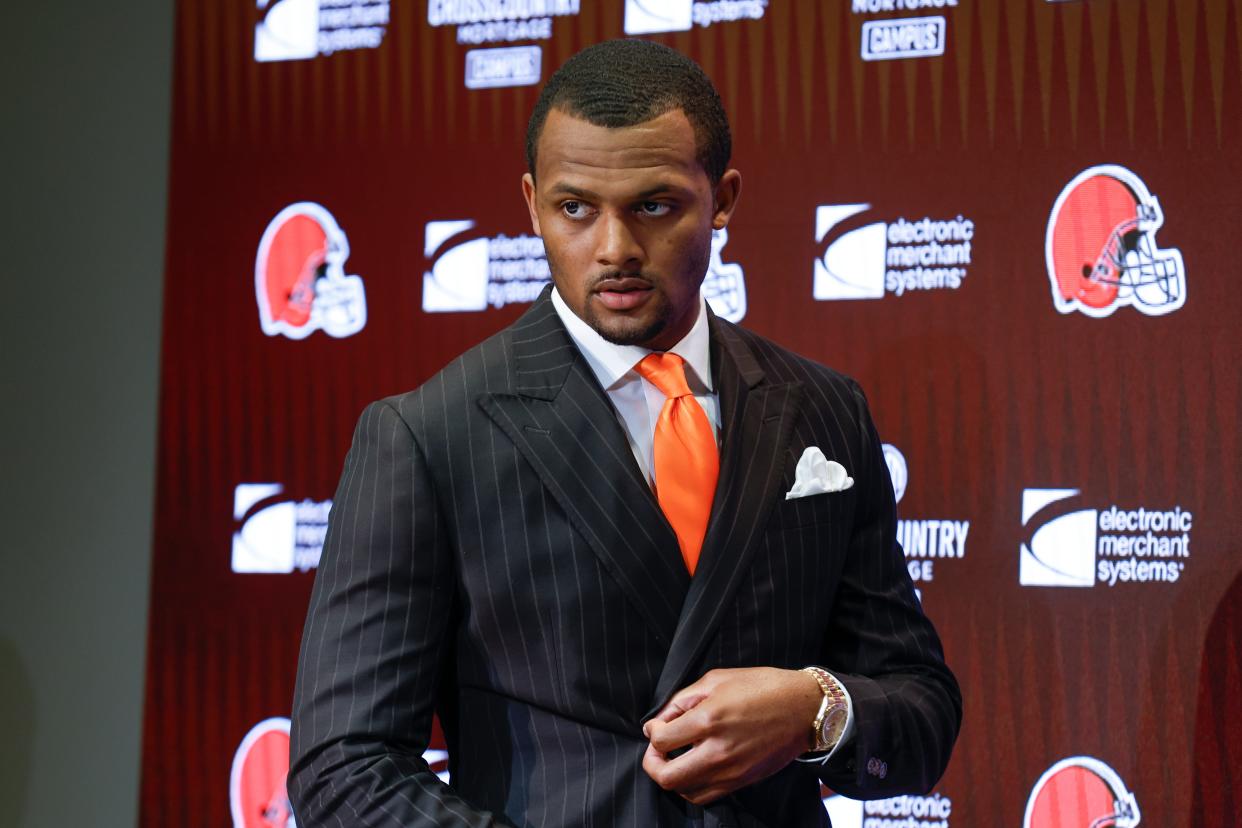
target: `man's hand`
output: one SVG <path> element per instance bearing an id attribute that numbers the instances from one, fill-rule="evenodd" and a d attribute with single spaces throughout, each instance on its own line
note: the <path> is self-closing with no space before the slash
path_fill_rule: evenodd
<path id="1" fill-rule="evenodd" d="M 823 695 L 814 677 L 799 671 L 763 667 L 712 670 L 691 685 L 676 693 L 665 707 L 643 727 L 650 743 L 643 760 L 644 769 L 663 789 L 675 791 L 692 803 L 703 805 L 775 773 L 810 748 L 811 727 Z M 669 755 L 683 748 L 689 749 L 673 757 Z"/>

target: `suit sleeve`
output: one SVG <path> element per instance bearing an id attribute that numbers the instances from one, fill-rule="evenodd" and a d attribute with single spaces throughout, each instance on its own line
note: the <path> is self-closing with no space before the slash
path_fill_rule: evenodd
<path id="1" fill-rule="evenodd" d="M 822 663 L 846 686 L 853 703 L 855 721 L 854 738 L 819 769 L 822 780 L 834 790 L 852 798 L 867 799 L 930 791 L 945 770 L 960 726 L 962 707 L 959 685 L 945 663 L 942 646 L 932 624 L 923 613 L 907 570 L 903 551 L 896 541 L 896 512 L 891 482 L 879 440 L 860 388 L 853 386 L 861 439 L 857 475 L 858 494 L 853 529 L 826 638 Z"/>
<path id="2" fill-rule="evenodd" d="M 424 455 L 407 424 L 390 404 L 373 403 L 360 418 L 331 511 L 328 532 L 312 594 L 300 653 L 291 726 L 291 767 L 287 787 L 299 826 L 489 826 L 500 824 L 488 813 L 477 811 L 436 776 L 423 759 L 451 636 L 455 582 L 451 549 Z"/>

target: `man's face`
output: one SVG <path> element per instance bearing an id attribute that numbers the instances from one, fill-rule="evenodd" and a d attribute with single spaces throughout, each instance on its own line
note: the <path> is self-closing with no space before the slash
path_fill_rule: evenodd
<path id="1" fill-rule="evenodd" d="M 694 130 L 682 110 L 674 110 L 635 126 L 612 129 L 597 126 L 554 109 L 549 113 L 537 145 L 536 180 L 529 174 L 523 176 L 523 188 L 535 233 L 543 238 L 553 280 L 566 305 L 604 338 L 614 343 L 666 350 L 682 339 L 697 320 L 700 287 L 708 265 L 712 231 L 728 224 L 741 186 L 738 171 L 729 169 L 714 188 L 698 160 Z"/>

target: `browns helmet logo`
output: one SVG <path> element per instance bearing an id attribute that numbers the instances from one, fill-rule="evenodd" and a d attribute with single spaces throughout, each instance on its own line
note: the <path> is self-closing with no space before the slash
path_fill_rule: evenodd
<path id="1" fill-rule="evenodd" d="M 1045 247 L 1046 261 L 1055 307 L 1066 315 L 1076 310 L 1096 318 L 1111 315 L 1119 306 L 1130 305 L 1145 315 L 1163 315 L 1181 308 L 1186 298 L 1185 270 L 1180 250 L 1159 248 L 1154 234 L 1165 222 L 1161 206 L 1140 178 L 1121 166 L 1099 165 L 1081 172 L 1065 187 L 1054 203 L 1047 229 Z"/>
<path id="2" fill-rule="evenodd" d="M 235 754 L 230 775 L 230 805 L 234 828 L 295 828 L 296 824 L 286 788 L 286 777 L 289 771 L 290 719 L 277 717 L 268 719 L 256 725 L 247 733 Z"/>
<path id="3" fill-rule="evenodd" d="M 344 273 L 344 263 L 349 255 L 349 243 L 335 219 L 324 207 L 311 202 L 298 202 L 285 208 L 269 223 L 260 241 L 255 265 L 255 285 L 262 329 L 269 336 L 281 335 L 301 340 L 316 330 L 322 330 L 332 337 L 345 337 L 361 331 L 366 322 L 366 301 L 361 277 Z"/>
<path id="4" fill-rule="evenodd" d="M 1061 760 L 1048 769 L 1035 784 L 1028 801 L 1022 828 L 1134 828 L 1140 824 L 1141 815 L 1133 794 L 1127 790 L 1119 775 L 1110 767 L 1097 759 L 1085 756 L 1077 756 Z"/>

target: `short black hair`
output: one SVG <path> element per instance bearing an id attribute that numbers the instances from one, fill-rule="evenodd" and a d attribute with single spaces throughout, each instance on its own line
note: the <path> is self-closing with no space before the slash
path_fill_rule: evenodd
<path id="1" fill-rule="evenodd" d="M 635 39 L 617 39 L 594 44 L 571 57 L 545 84 L 529 120 L 526 139 L 527 162 L 532 177 L 535 173 L 537 144 L 550 110 L 556 109 L 600 127 L 617 128 L 637 125 L 677 109 L 682 109 L 695 132 L 698 160 L 714 185 L 720 181 L 731 156 L 731 137 L 727 115 L 715 88 L 698 63 L 671 48 L 654 42 Z"/>

